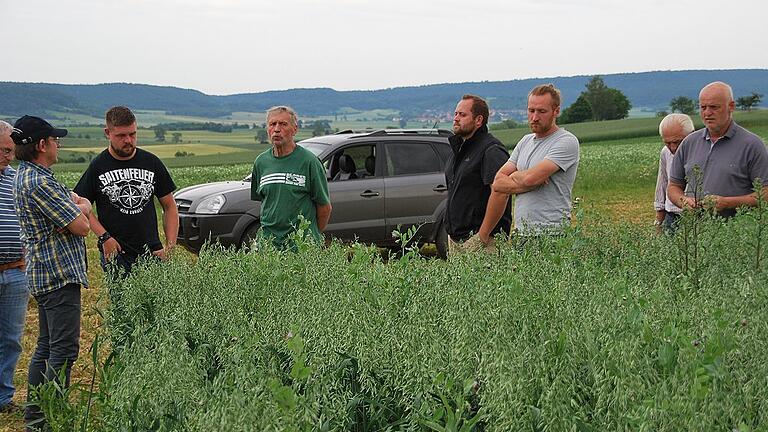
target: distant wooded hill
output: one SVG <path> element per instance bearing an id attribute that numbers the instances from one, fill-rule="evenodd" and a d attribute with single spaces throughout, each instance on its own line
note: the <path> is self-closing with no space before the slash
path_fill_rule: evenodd
<path id="1" fill-rule="evenodd" d="M 551 82 L 563 91 L 563 108 L 576 100 L 591 76 L 572 76 L 489 82 L 473 82 L 417 86 L 365 91 L 338 91 L 328 88 L 298 89 L 220 96 L 207 95 L 196 90 L 138 84 L 117 83 L 90 85 L 67 85 L 61 84 L 0 82 L 0 115 L 5 116 L 67 112 L 101 117 L 107 108 L 120 104 L 139 110 L 159 110 L 170 114 L 209 117 L 222 117 L 238 111 L 260 112 L 274 105 L 283 104 L 292 106 L 302 115 L 315 116 L 337 114 L 348 108 L 359 110 L 395 109 L 410 117 L 431 112 L 451 112 L 462 94 L 471 93 L 486 97 L 495 110 L 525 110 L 527 93 L 536 84 Z M 737 70 L 710 70 L 666 71 L 602 75 L 607 86 L 621 90 L 630 100 L 633 107 L 654 110 L 666 110 L 670 101 L 674 96 L 686 96 L 695 100 L 701 87 L 710 82 L 718 80 L 732 84 L 736 97 L 757 93 L 768 95 L 768 69 L 741 69 Z"/>

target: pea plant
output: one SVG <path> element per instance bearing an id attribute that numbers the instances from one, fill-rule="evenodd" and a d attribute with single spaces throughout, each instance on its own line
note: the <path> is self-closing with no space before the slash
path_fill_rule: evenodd
<path id="1" fill-rule="evenodd" d="M 324 248 L 295 236 L 296 248 L 282 251 L 263 243 L 245 252 L 208 248 L 192 263 L 177 255 L 168 262 L 148 264 L 108 288 L 120 296 L 105 314 L 112 354 L 85 403 L 72 403 L 61 422 L 51 422 L 53 430 L 121 431 L 126 430 L 189 431 L 228 430 L 372 431 L 645 430 L 764 430 L 768 425 L 768 368 L 765 336 L 768 332 L 768 275 L 758 247 L 765 204 L 742 212 L 729 222 L 701 216 L 687 238 L 658 236 L 639 226 L 602 224 L 571 230 L 559 237 L 497 243 L 498 254 L 462 254 L 446 262 L 408 251 L 408 232 L 401 234 L 402 259 L 385 259 L 375 247 L 334 243 Z M 78 402 L 90 386 L 78 386 L 69 393 L 39 391 L 42 407 L 58 397 Z M 686 271 L 674 252 L 689 253 Z M 680 241 L 688 241 L 688 248 L 680 252 Z"/>

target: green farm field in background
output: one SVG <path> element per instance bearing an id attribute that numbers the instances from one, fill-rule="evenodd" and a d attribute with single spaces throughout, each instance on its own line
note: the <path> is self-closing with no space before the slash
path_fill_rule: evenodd
<path id="1" fill-rule="evenodd" d="M 633 221 L 652 220 L 652 197 L 658 165 L 658 156 L 662 145 L 658 132 L 658 118 L 639 118 L 611 121 L 582 123 L 564 126 L 581 140 L 581 160 L 573 196 L 579 197 L 585 207 L 603 213 L 608 217 Z M 153 130 L 141 129 L 139 133 L 139 145 L 160 156 L 170 168 L 179 188 L 210 181 L 239 180 L 247 174 L 256 156 L 269 146 L 255 141 L 253 130 L 235 129 L 230 133 L 203 131 L 182 131 L 182 144 L 155 143 Z M 70 127 L 70 135 L 64 140 L 60 158 L 65 160 L 75 155 L 95 155 L 107 146 L 100 127 Z M 757 110 L 750 112 L 737 112 L 735 119 L 768 141 L 768 110 Z M 71 186 L 87 166 L 87 162 L 79 163 L 60 163 L 54 166 L 54 171 L 65 176 Z M 530 130 L 524 125 L 514 129 L 496 130 L 492 133 L 510 148 Z M 200 178 L 186 174 L 183 180 L 177 179 L 174 170 L 189 167 L 185 172 L 200 172 Z M 311 137 L 311 130 L 301 129 L 298 139 Z M 180 157 L 173 156 L 181 150 L 195 155 Z M 700 118 L 693 116 L 697 127 L 701 127 Z M 237 175 L 230 177 L 233 167 L 238 167 Z M 166 136 L 170 137 L 174 131 L 168 131 Z M 88 133 L 91 139 L 83 138 Z"/>
<path id="2" fill-rule="evenodd" d="M 653 236 L 653 196 L 661 144 L 656 117 L 564 126 L 581 138 L 581 161 L 574 190 L 580 216 L 573 235 L 529 252 L 507 249 L 492 261 L 467 259 L 455 264 L 414 257 L 383 263 L 368 249 L 344 250 L 337 246 L 321 253 L 302 252 L 296 261 L 277 254 L 210 253 L 197 261 L 182 251 L 167 267 L 150 269 L 125 284 L 124 314 L 111 316 L 109 324 L 136 341 L 126 350 L 119 370 L 93 367 L 88 350 L 97 334 L 110 338 L 102 313 L 109 308 L 93 236 L 88 237 L 90 289 L 83 292 L 83 341 L 73 380 L 87 387 L 94 371 L 110 381 L 96 414 L 101 418 L 84 430 L 113 430 L 103 425 L 132 423 L 134 430 L 180 430 L 182 423 L 190 430 L 248 430 L 249 425 L 317 430 L 365 430 L 362 423 L 384 425 L 402 417 L 415 430 L 444 430 L 453 412 L 459 425 L 482 420 L 487 430 L 764 430 L 768 427 L 765 365 L 766 281 L 764 229 L 768 216 L 752 213 L 735 225 L 701 225 L 699 242 L 687 244 Z M 231 133 L 182 131 L 182 144 L 155 143 L 152 130 L 140 130 L 140 145 L 163 156 L 178 187 L 223 180 L 239 180 L 249 173 L 255 156 L 269 146 L 255 142 L 253 131 L 238 129 Z M 71 127 L 61 155 L 97 153 L 108 145 L 99 127 Z M 36 335 L 36 306 L 30 306 L 23 345 L 25 350 L 15 378 L 19 401 L 25 397 L 26 368 Z M 768 142 L 768 109 L 736 114 L 736 120 Z M 88 163 L 61 163 L 53 166 L 56 177 L 72 188 Z M 528 130 L 524 127 L 493 132 L 510 148 Z M 22 418 L 0 413 L 0 432 L 21 431 Z M 75 398 L 61 416 L 83 416 Z M 682 268 L 679 262 L 697 252 L 693 267 Z M 241 302 L 250 294 L 259 308 Z M 110 344 L 101 345 L 101 359 L 106 358 Z M 175 157 L 177 151 L 193 152 L 195 156 Z"/>

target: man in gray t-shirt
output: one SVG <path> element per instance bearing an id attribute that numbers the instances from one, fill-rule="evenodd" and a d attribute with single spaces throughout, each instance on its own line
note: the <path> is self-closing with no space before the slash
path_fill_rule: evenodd
<path id="1" fill-rule="evenodd" d="M 509 159 L 498 172 L 494 180 L 488 211 L 495 214 L 501 211 L 511 195 L 515 194 L 514 224 L 517 232 L 524 235 L 555 234 L 562 232 L 563 227 L 570 223 L 571 209 L 571 194 L 577 171 L 579 159 L 579 144 L 576 136 L 556 126 L 556 119 L 560 112 L 560 92 L 551 84 L 536 86 L 528 95 L 528 124 L 533 133 L 523 137 L 513 151 Z M 491 229 L 484 223 L 479 232 L 481 240 L 485 241 Z M 485 217 L 491 222 L 496 218 Z"/>
<path id="2" fill-rule="evenodd" d="M 757 178 L 761 179 L 763 196 L 768 195 L 768 151 L 760 138 L 735 123 L 732 118 L 735 105 L 732 89 L 727 84 L 720 82 L 713 82 L 703 88 L 699 94 L 700 112 L 705 128 L 690 134 L 684 139 L 674 157 L 669 175 L 668 195 L 671 202 L 683 208 L 707 207 L 717 211 L 723 218 L 735 215 L 737 207 L 757 205 L 757 197 L 753 190 L 753 183 Z"/>

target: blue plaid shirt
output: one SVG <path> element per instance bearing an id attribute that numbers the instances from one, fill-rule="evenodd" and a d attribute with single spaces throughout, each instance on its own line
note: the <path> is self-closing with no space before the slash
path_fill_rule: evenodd
<path id="1" fill-rule="evenodd" d="M 21 161 L 18 168 L 14 184 L 14 194 L 16 198 L 16 210 L 25 239 L 27 270 L 27 276 L 31 293 L 35 296 L 47 294 L 71 283 L 77 283 L 87 287 L 85 238 L 72 234 L 64 228 L 75 220 L 81 213 L 80 209 L 75 205 L 67 188 L 55 179 L 51 170 L 33 162 Z"/>

